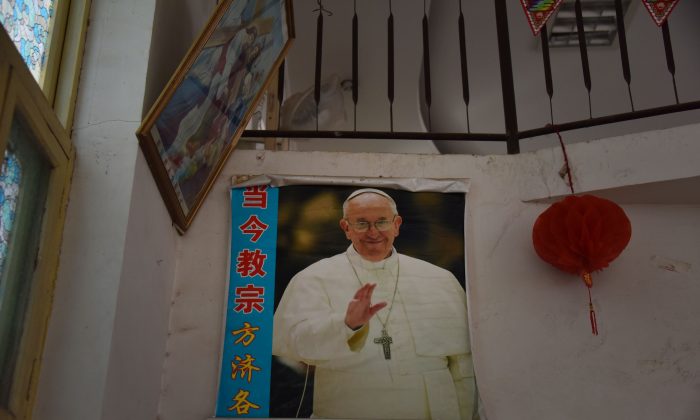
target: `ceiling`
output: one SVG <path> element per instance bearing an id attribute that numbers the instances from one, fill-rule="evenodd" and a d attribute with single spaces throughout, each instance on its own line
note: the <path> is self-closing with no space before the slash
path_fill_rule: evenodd
<path id="1" fill-rule="evenodd" d="M 466 24 L 470 94 L 469 116 L 471 132 L 504 133 L 504 126 L 493 0 L 462 0 Z M 429 14 L 432 94 L 431 121 L 434 132 L 464 132 L 466 128 L 466 108 L 462 100 L 457 31 L 458 0 L 426 1 Z M 389 0 L 356 0 L 359 23 L 359 96 L 356 125 L 359 130 L 389 131 L 389 104 L 387 98 L 387 24 Z M 145 113 L 156 100 L 214 10 L 217 0 L 157 0 L 144 107 Z M 396 131 L 426 131 L 427 110 L 422 104 L 422 0 L 393 0 L 396 48 L 394 123 Z M 666 68 L 661 32 L 636 0 L 625 17 L 632 72 L 631 90 L 636 110 L 674 104 L 672 80 Z M 515 0 L 507 0 L 509 28 L 519 129 L 537 128 L 549 123 L 549 100 L 545 92 L 540 44 L 529 29 L 522 10 Z M 676 66 L 676 78 L 681 102 L 700 101 L 700 1 L 680 1 L 669 21 Z M 295 139 L 289 142 L 292 150 L 411 153 L 505 154 L 505 144 L 482 142 L 441 142 L 410 140 Z M 590 47 L 589 52 L 592 75 L 591 105 L 594 117 L 630 111 L 629 95 L 622 74 L 617 42 L 609 47 Z M 553 110 L 555 123 L 588 118 L 588 97 L 583 81 L 578 48 L 551 48 L 554 87 Z M 317 0 L 294 0 L 296 39 L 287 58 L 287 96 L 310 89 L 314 82 Z M 339 80 L 351 79 L 351 25 L 354 1 L 349 0 L 323 0 L 323 5 L 334 13 L 324 19 L 323 78 L 336 74 Z M 596 192 L 629 204 L 697 204 L 698 177 Z M 671 127 L 700 122 L 700 110 L 680 113 L 562 133 L 567 143 Z M 521 152 L 558 145 L 554 134 L 520 141 Z M 344 92 L 346 121 L 334 129 L 352 130 L 353 105 L 350 93 Z M 256 147 L 256 142 L 239 142 L 238 148 Z"/>
<path id="2" fill-rule="evenodd" d="M 504 133 L 504 124 L 493 0 L 462 0 L 466 30 L 470 93 L 469 116 L 471 133 Z M 459 10 L 459 1 L 442 0 L 426 3 L 430 27 L 430 52 L 432 103 L 430 117 L 433 132 L 463 132 L 467 129 L 465 105 L 462 98 L 457 21 Z M 359 98 L 357 106 L 357 130 L 389 131 L 389 102 L 387 98 L 387 19 L 389 15 L 389 1 L 356 0 L 359 25 Z M 422 96 L 422 44 L 421 23 L 424 7 L 423 0 L 393 1 L 395 33 L 395 80 L 394 131 L 425 131 L 427 115 Z M 661 33 L 644 8 L 634 1 L 626 15 L 627 35 L 632 73 L 631 91 L 636 110 L 675 103 L 671 75 L 667 72 Z M 549 101 L 545 89 L 540 41 L 531 34 L 520 4 L 508 0 L 508 16 L 519 130 L 537 128 L 550 123 Z M 676 63 L 676 78 L 681 102 L 700 100 L 700 24 L 700 2 L 686 1 L 678 4 L 669 21 Z M 292 149 L 304 150 L 428 153 L 468 153 L 477 154 L 506 153 L 505 144 L 486 142 L 441 142 L 381 140 L 316 139 L 292 141 Z M 591 105 L 593 117 L 631 111 L 628 89 L 622 75 L 618 45 L 616 41 L 610 47 L 590 47 L 588 51 L 592 78 Z M 584 85 L 578 48 L 550 48 L 554 86 L 553 105 L 554 123 L 588 118 L 588 94 Z M 294 0 L 296 39 L 287 59 L 288 93 L 300 92 L 311 88 L 314 78 L 317 0 Z M 351 79 L 351 24 L 354 2 L 349 0 L 323 0 L 323 6 L 334 14 L 324 18 L 322 78 L 337 74 L 340 80 Z M 700 110 L 563 133 L 566 141 L 579 141 L 681 125 L 700 121 Z M 556 145 L 556 136 L 521 140 L 521 151 Z M 339 129 L 352 130 L 353 106 L 349 91 L 345 96 L 347 121 Z"/>
<path id="3" fill-rule="evenodd" d="M 359 97 L 356 116 L 358 130 L 386 131 L 390 129 L 387 93 L 387 22 L 390 0 L 323 0 L 323 6 L 334 14 L 324 18 L 322 78 L 338 75 L 338 80 L 351 79 L 351 23 L 355 3 L 359 22 Z M 493 0 L 461 0 L 465 18 L 470 90 L 469 116 L 471 133 L 501 133 L 505 131 Z M 433 132 L 465 132 L 467 111 L 462 98 L 457 25 L 459 0 L 425 1 L 430 27 L 430 54 L 432 98 L 430 117 Z M 424 8 L 424 0 L 394 0 L 392 4 L 395 23 L 395 74 L 394 127 L 396 131 L 426 131 L 427 111 L 422 98 L 422 43 L 421 24 Z M 158 0 L 146 98 L 146 108 L 153 103 L 215 8 L 217 0 Z M 661 32 L 641 5 L 635 0 L 625 16 L 632 74 L 631 90 L 636 110 L 674 104 L 672 80 L 666 68 Z M 521 7 L 516 0 L 507 0 L 509 29 L 519 130 L 537 128 L 550 123 L 550 107 L 545 88 L 540 42 L 531 33 Z M 680 1 L 669 20 L 676 65 L 676 78 L 681 102 L 700 100 L 700 12 L 700 1 Z M 505 143 L 406 140 L 299 139 L 290 141 L 290 149 L 298 150 L 417 153 L 458 153 L 481 154 L 506 153 Z M 554 84 L 553 107 L 554 123 L 560 123 L 588 118 L 588 95 L 583 82 L 580 56 L 577 47 L 550 48 Z M 591 105 L 593 117 L 631 111 L 629 95 L 622 73 L 617 41 L 612 46 L 588 48 L 592 80 Z M 314 82 L 317 0 L 293 0 L 296 38 L 287 58 L 287 96 L 310 89 Z M 567 143 L 682 125 L 700 121 L 700 110 L 562 133 Z M 550 135 L 520 141 L 522 152 L 557 145 L 556 136 Z M 350 91 L 343 94 L 346 119 L 332 129 L 352 130 L 354 112 Z"/>

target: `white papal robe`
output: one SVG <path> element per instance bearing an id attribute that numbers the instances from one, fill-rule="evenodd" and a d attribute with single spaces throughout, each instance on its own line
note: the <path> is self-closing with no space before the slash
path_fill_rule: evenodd
<path id="1" fill-rule="evenodd" d="M 332 418 L 417 419 L 476 419 L 474 374 L 469 343 L 465 293 L 453 275 L 448 271 L 426 262 L 393 251 L 391 257 L 379 262 L 371 262 L 363 259 L 351 245 L 346 252 L 320 261 L 299 272 L 288 284 L 274 316 L 273 354 L 315 366 L 313 412 L 315 417 Z M 371 302 L 385 301 L 389 305 L 380 311 L 360 330 L 354 331 L 346 326 L 344 320 L 348 304 L 362 284 L 377 283 Z M 373 343 L 381 334 L 383 321 L 392 340 L 390 360 L 385 359 L 382 345 Z M 353 272 L 350 260 L 358 275 Z"/>

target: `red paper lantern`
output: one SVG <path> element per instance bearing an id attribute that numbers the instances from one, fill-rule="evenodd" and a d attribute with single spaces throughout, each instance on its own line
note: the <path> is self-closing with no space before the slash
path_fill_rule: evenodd
<path id="1" fill-rule="evenodd" d="M 592 285 L 591 273 L 603 269 L 623 251 L 631 238 L 631 224 L 621 207 L 611 201 L 590 195 L 576 196 L 571 195 L 552 205 L 539 216 L 533 227 L 533 244 L 538 255 L 544 260 L 558 268 L 569 273 L 581 276 L 589 290 L 590 315 L 593 333 L 597 334 L 595 315 L 590 298 L 590 289 Z"/>

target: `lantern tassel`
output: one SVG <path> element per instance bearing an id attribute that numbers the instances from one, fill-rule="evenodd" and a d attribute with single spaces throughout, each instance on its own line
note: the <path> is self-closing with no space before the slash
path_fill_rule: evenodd
<path id="1" fill-rule="evenodd" d="M 591 323 L 592 331 L 593 335 L 598 335 L 598 331 L 596 317 L 595 311 L 594 311 L 592 303 L 590 304 L 589 305 L 589 316 Z"/>
<path id="2" fill-rule="evenodd" d="M 598 335 L 598 332 L 596 316 L 591 296 L 592 279 L 590 273 L 587 272 L 582 275 L 584 282 L 586 285 L 588 290 L 589 304 L 589 316 L 593 335 Z"/>

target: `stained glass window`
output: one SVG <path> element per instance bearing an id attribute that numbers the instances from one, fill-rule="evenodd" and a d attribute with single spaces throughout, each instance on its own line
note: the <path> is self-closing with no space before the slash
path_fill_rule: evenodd
<path id="1" fill-rule="evenodd" d="M 35 270 L 37 263 L 42 224 L 51 170 L 51 166 L 36 136 L 21 113 L 16 113 L 12 121 L 3 165 L 0 171 L 0 196 L 3 201 L 0 207 L 0 241 L 2 245 L 2 268 L 0 272 L 0 407 L 8 407 L 9 399 L 13 384 L 13 375 L 19 359 L 22 338 L 24 333 L 32 288 L 36 281 Z"/>
<path id="2" fill-rule="evenodd" d="M 20 52 L 22 57 L 37 81 L 41 84 L 46 62 L 46 55 L 49 35 L 53 21 L 55 0 L 0 0 L 0 21 Z"/>
<path id="3" fill-rule="evenodd" d="M 0 274 L 4 269 L 4 264 L 7 256 L 8 246 L 14 222 L 21 177 L 21 165 L 15 153 L 8 148 L 5 152 L 5 156 L 0 175 Z M 3 289 L 0 285 L 0 294 Z"/>
<path id="4" fill-rule="evenodd" d="M 52 18 L 46 35 L 46 18 L 42 29 L 28 35 L 43 35 L 45 52 L 42 90 L 22 66 L 22 41 L 16 46 L 0 27 L 0 57 L 2 78 L 6 85 L 4 91 L 4 105 L 0 106 L 0 188 L 0 418 L 30 418 L 37 387 L 36 383 L 50 311 L 58 260 L 63 217 L 61 211 L 70 183 L 71 156 L 63 153 L 62 145 L 71 145 L 68 132 L 56 125 L 56 115 L 51 104 L 68 118 L 73 97 L 69 91 L 74 88 L 72 80 L 80 66 L 81 44 L 84 35 L 82 19 L 86 19 L 89 0 L 40 2 L 33 0 L 0 0 L 0 20 L 15 35 L 21 32 L 14 24 L 18 21 L 36 24 L 32 17 L 20 16 L 36 7 L 45 7 L 37 14 Z M 76 30 L 76 37 L 69 40 L 67 50 L 62 38 L 65 22 L 69 20 L 68 7 L 77 9 L 71 31 Z M 68 51 L 77 55 L 64 64 L 60 53 Z M 59 69 L 67 80 L 65 86 L 58 78 Z M 42 97 L 55 97 L 55 103 Z"/>

